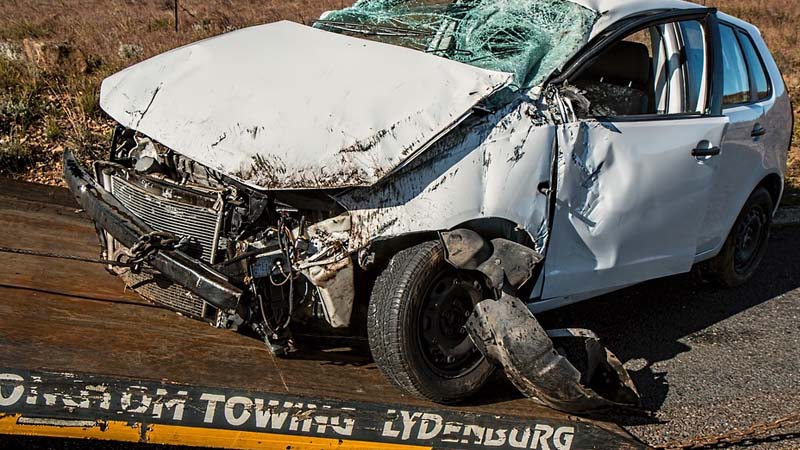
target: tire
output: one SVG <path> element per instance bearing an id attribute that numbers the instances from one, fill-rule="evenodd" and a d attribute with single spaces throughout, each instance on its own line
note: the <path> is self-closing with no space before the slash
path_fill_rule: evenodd
<path id="1" fill-rule="evenodd" d="M 720 286 L 731 288 L 741 285 L 750 279 L 758 267 L 766 252 L 772 220 L 772 215 L 774 204 L 771 196 L 765 188 L 759 187 L 749 197 L 732 228 L 720 253 L 708 262 L 707 274 L 710 279 Z"/>
<path id="2" fill-rule="evenodd" d="M 429 241 L 401 251 L 393 256 L 375 282 L 368 310 L 367 328 L 370 347 L 374 360 L 383 373 L 396 385 L 409 393 L 440 403 L 456 403 L 469 397 L 479 390 L 494 371 L 494 365 L 479 352 L 470 339 L 463 326 L 474 305 L 485 298 L 483 290 L 472 275 L 455 269 L 445 261 L 442 245 L 439 241 Z"/>

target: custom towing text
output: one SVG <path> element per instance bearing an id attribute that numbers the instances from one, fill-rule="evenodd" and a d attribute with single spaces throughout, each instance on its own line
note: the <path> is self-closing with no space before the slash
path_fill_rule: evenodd
<path id="1" fill-rule="evenodd" d="M 104 423 L 121 421 L 132 427 L 138 426 L 142 434 L 141 440 L 153 442 L 145 435 L 160 425 L 177 425 L 193 429 L 210 429 L 248 431 L 266 435 L 315 437 L 346 442 L 351 441 L 409 445 L 439 448 L 493 448 L 559 450 L 582 448 L 597 441 L 613 443 L 613 448 L 635 448 L 636 444 L 587 422 L 566 420 L 561 423 L 551 420 L 540 420 L 443 410 L 434 410 L 367 403 L 322 400 L 284 394 L 259 393 L 72 374 L 0 369 L 0 415 L 5 421 L 0 433 L 30 434 L 9 429 L 8 418 L 15 418 L 14 426 L 55 424 L 65 427 L 87 427 L 86 423 L 104 429 Z"/>
<path id="2" fill-rule="evenodd" d="M 191 427 L 242 430 L 283 435 L 315 436 L 335 439 L 431 446 L 438 448 L 517 448 L 549 450 L 571 450 L 580 433 L 593 426 L 580 422 L 559 424 L 548 421 L 534 421 L 489 415 L 392 407 L 368 403 L 328 401 L 288 395 L 235 392 L 218 389 L 126 380 L 118 380 L 67 373 L 37 373 L 5 369 L 0 371 L 0 415 L 18 414 L 18 423 L 64 424 L 94 422 L 99 424 L 106 420 L 123 420 L 129 423 L 179 425 Z"/>

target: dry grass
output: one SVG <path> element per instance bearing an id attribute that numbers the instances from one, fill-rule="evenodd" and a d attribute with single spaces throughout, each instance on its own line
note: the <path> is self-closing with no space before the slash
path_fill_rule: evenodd
<path id="1" fill-rule="evenodd" d="M 97 107 L 98 86 L 102 78 L 124 67 L 174 47 L 237 28 L 284 19 L 308 23 L 325 10 L 341 8 L 353 0 L 296 0 L 283 2 L 271 0 L 179 0 L 179 32 L 174 31 L 173 0 L 0 0 L 0 173 L 52 184 L 60 183 L 58 157 L 65 146 L 85 149 L 87 158 L 100 153 L 110 134 L 110 124 Z M 772 49 L 795 102 L 795 107 L 800 107 L 800 44 L 797 29 L 800 22 L 800 0 L 707 0 L 707 4 L 756 24 Z M 795 124 L 795 144 L 790 155 L 790 188 L 786 198 L 787 203 L 800 205 L 800 124 Z"/>
<path id="2" fill-rule="evenodd" d="M 111 124 L 98 108 L 99 84 L 103 78 L 127 66 L 175 47 L 238 28 L 285 19 L 308 23 L 326 10 L 345 6 L 340 0 L 295 0 L 288 2 L 253 0 L 179 0 L 179 32 L 174 30 L 173 0 L 0 0 L 0 174 L 51 184 L 61 184 L 59 155 L 65 147 L 82 150 L 85 160 L 100 155 L 110 136 Z"/>

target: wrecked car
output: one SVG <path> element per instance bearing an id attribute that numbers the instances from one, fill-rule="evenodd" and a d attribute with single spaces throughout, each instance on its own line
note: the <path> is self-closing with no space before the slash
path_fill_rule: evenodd
<path id="1" fill-rule="evenodd" d="M 697 270 L 723 286 L 737 286 L 750 278 L 764 255 L 772 216 L 780 201 L 791 134 L 791 105 L 779 71 L 756 27 L 713 9 L 678 0 L 360 0 L 351 7 L 325 13 L 311 27 L 285 21 L 242 29 L 164 53 L 117 73 L 102 82 L 100 107 L 117 122 L 107 157 L 86 170 L 69 151 L 64 154 L 65 181 L 97 226 L 103 258 L 119 262 L 110 268 L 145 298 L 216 326 L 257 334 L 276 355 L 294 351 L 292 335 L 320 327 L 334 334 L 366 334 L 375 361 L 388 378 L 406 391 L 441 403 L 457 402 L 477 392 L 499 365 L 519 389 L 545 404 L 576 411 L 603 403 L 635 403 L 635 389 L 619 363 L 588 330 L 542 330 L 532 315 L 655 278 Z M 591 374 L 580 374 L 556 349 L 551 339 L 585 338 Z M 592 378 L 615 379 L 616 388 L 594 383 Z"/>

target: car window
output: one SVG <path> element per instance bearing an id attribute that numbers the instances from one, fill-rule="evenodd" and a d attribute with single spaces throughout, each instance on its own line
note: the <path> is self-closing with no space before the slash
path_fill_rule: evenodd
<path id="1" fill-rule="evenodd" d="M 586 45 L 599 15 L 591 9 L 570 1 L 537 0 L 498 2 L 494 0 L 467 1 L 445 0 L 358 0 L 353 5 L 339 10 L 327 12 L 314 23 L 315 27 L 356 37 L 388 43 L 426 52 L 482 68 L 515 74 L 511 89 L 522 89 L 541 85 L 546 79 Z"/>
<path id="2" fill-rule="evenodd" d="M 720 30 L 722 49 L 723 71 L 724 86 L 723 89 L 723 105 L 733 105 L 743 103 L 750 101 L 750 89 L 748 73 L 743 54 L 735 31 L 732 27 L 725 25 L 721 25 Z"/>
<path id="3" fill-rule="evenodd" d="M 683 21 L 679 23 L 683 42 L 684 56 L 684 68 L 686 80 L 686 111 L 690 111 L 703 112 L 705 105 L 705 74 L 707 69 L 706 62 L 706 45 L 704 29 L 703 25 L 697 21 Z"/>
<path id="4" fill-rule="evenodd" d="M 637 30 L 609 46 L 575 75 L 571 81 L 585 100 L 572 103 L 582 105 L 583 110 L 577 112 L 579 117 L 626 117 L 646 115 L 692 114 L 705 112 L 707 100 L 707 75 L 708 69 L 705 25 L 697 19 L 679 22 L 669 22 Z"/>
<path id="5" fill-rule="evenodd" d="M 743 32 L 739 33 L 741 47 L 742 47 L 750 72 L 751 80 L 754 86 L 757 100 L 763 100 L 770 96 L 770 89 L 765 67 L 756 49 L 751 37 Z"/>

